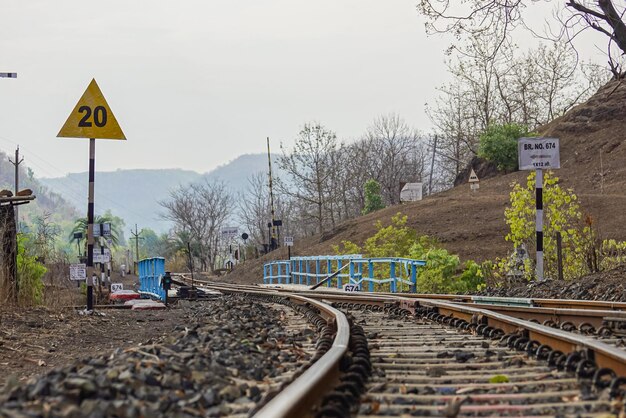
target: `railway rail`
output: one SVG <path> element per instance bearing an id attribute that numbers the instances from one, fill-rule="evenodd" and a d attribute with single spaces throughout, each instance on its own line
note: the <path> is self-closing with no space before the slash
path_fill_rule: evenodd
<path id="1" fill-rule="evenodd" d="M 272 289 L 262 289 L 281 297 L 306 297 L 332 305 L 352 318 L 350 343 L 342 346 L 343 353 L 324 364 L 341 372 L 326 375 L 321 385 L 326 391 L 311 388 L 307 379 L 297 379 L 288 386 L 289 392 L 280 404 L 268 403 L 263 416 L 298 416 L 289 411 L 308 411 L 309 416 L 326 417 L 353 416 L 608 416 L 622 414 L 626 369 L 626 353 L 621 333 L 621 322 L 626 314 L 626 303 L 541 300 L 541 306 L 521 306 L 501 300 L 499 304 L 475 302 L 463 297 L 412 295 L 328 292 L 313 292 L 300 289 Z M 225 293 L 261 291 L 258 286 L 239 286 L 202 282 L 202 286 Z M 314 373 L 317 363 L 306 372 Z"/>

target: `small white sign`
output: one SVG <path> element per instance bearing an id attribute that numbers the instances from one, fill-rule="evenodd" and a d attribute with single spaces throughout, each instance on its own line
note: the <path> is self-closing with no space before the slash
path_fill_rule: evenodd
<path id="1" fill-rule="evenodd" d="M 93 229 L 94 227 L 94 237 L 99 237 L 101 236 L 106 237 L 110 237 L 111 235 L 111 224 L 109 223 L 104 223 L 100 224 L 94 224 Z"/>
<path id="2" fill-rule="evenodd" d="M 293 246 L 294 242 L 294 238 L 291 236 L 285 236 L 284 239 L 284 245 L 287 246 Z"/>
<path id="3" fill-rule="evenodd" d="M 359 290 L 359 285 L 355 284 L 347 284 L 343 286 L 344 291 L 349 292 L 358 292 Z"/>
<path id="4" fill-rule="evenodd" d="M 422 183 L 406 183 L 403 187 L 400 193 L 400 201 L 403 202 L 419 201 L 422 200 Z"/>
<path id="5" fill-rule="evenodd" d="M 106 263 L 110 262 L 111 258 L 110 250 L 106 248 L 104 248 L 104 252 L 102 253 L 94 249 L 93 260 L 94 263 Z"/>
<path id="6" fill-rule="evenodd" d="M 474 191 L 479 189 L 479 183 L 470 183 L 470 189 Z"/>
<path id="7" fill-rule="evenodd" d="M 237 237 L 239 233 L 238 231 L 238 227 L 226 227 L 221 230 L 222 239 L 229 240 L 231 240 Z"/>
<path id="8" fill-rule="evenodd" d="M 471 172 L 469 178 L 469 183 L 475 183 L 479 182 L 479 179 L 472 167 Z"/>
<path id="9" fill-rule="evenodd" d="M 70 280 L 85 280 L 86 278 L 86 264 L 71 264 L 70 267 Z"/>
<path id="10" fill-rule="evenodd" d="M 518 148 L 519 170 L 552 169 L 556 169 L 560 168 L 559 138 L 535 137 L 529 138 L 525 137 L 518 139 Z"/>
<path id="11" fill-rule="evenodd" d="M 111 286 L 111 292 L 113 293 L 118 292 L 123 290 L 123 284 L 121 283 L 112 283 Z"/>

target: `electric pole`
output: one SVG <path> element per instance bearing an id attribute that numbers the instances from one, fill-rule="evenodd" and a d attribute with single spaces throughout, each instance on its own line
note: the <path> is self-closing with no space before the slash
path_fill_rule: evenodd
<path id="1" fill-rule="evenodd" d="M 432 153 L 431 167 L 429 177 L 429 197 L 432 193 L 432 183 L 434 167 L 436 150 L 437 148 L 437 142 L 438 136 L 436 135 L 434 136 L 433 155 Z"/>
<path id="2" fill-rule="evenodd" d="M 132 239 L 135 239 L 136 252 L 135 253 L 136 262 L 133 264 L 133 268 L 134 274 L 137 274 L 137 269 L 139 258 L 139 246 L 138 244 L 140 239 L 144 239 L 143 237 L 139 237 L 142 231 L 138 231 L 138 228 L 136 223 L 135 225 L 135 231 L 131 230 L 130 232 L 132 236 L 131 240 Z"/>
<path id="3" fill-rule="evenodd" d="M 278 242 L 276 230 L 277 230 L 274 207 L 273 191 L 272 170 L 271 165 L 271 161 L 270 146 L 269 137 L 267 137 L 268 164 L 269 168 L 269 173 L 268 171 L 269 179 L 270 207 L 271 212 L 271 216 L 270 239 L 269 241 L 270 245 L 270 252 L 278 247 Z"/>
<path id="4" fill-rule="evenodd" d="M 17 196 L 19 191 L 19 165 L 24 161 L 24 157 L 20 161 L 19 154 L 19 144 L 15 152 L 15 161 L 13 161 L 9 158 L 10 163 L 14 165 L 15 169 L 15 190 L 14 195 Z M 15 211 L 15 219 L 17 232 L 21 231 L 20 230 L 19 223 L 18 208 L 16 205 L 14 209 Z"/>

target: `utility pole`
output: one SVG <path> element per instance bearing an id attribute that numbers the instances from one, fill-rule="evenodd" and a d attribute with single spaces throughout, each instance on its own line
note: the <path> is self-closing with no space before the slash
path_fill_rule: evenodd
<path id="1" fill-rule="evenodd" d="M 14 195 L 17 196 L 19 189 L 19 165 L 24 161 L 23 157 L 20 161 L 19 154 L 19 144 L 15 152 L 15 161 L 13 161 L 9 158 L 10 163 L 15 166 L 15 190 Z M 16 228 L 18 233 L 20 231 L 18 211 L 17 206 L 14 208 L 15 212 Z"/>
<path id="2" fill-rule="evenodd" d="M 436 134 L 434 137 L 433 153 L 431 163 L 431 167 L 429 177 L 429 197 L 432 193 L 432 182 L 434 167 L 435 157 L 437 145 L 438 136 Z"/>
<path id="3" fill-rule="evenodd" d="M 272 176 L 271 161 L 270 146 L 269 137 L 267 137 L 268 164 L 269 168 L 269 183 L 270 203 L 271 217 L 270 240 L 270 252 L 278 247 L 277 230 L 275 219 L 274 203 L 273 194 L 273 185 Z"/>
<path id="4" fill-rule="evenodd" d="M 135 239 L 135 245 L 136 249 L 135 256 L 136 261 L 137 262 L 133 263 L 133 268 L 134 274 L 137 274 L 136 267 L 138 265 L 139 257 L 139 247 L 138 243 L 140 239 L 144 239 L 143 237 L 139 237 L 142 231 L 138 231 L 138 228 L 136 223 L 135 225 L 135 231 L 131 230 L 130 232 L 132 236 L 133 237 L 130 239 Z"/>

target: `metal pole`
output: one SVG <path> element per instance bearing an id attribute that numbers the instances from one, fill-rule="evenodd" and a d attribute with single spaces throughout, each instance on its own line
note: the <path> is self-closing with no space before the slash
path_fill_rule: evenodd
<path id="1" fill-rule="evenodd" d="M 538 280 L 543 280 L 544 275 L 543 252 L 543 174 L 541 169 L 537 169 L 536 172 L 536 239 L 537 243 L 536 258 L 536 272 Z"/>
<path id="2" fill-rule="evenodd" d="M 563 281 L 563 275 L 562 254 L 562 237 L 561 232 L 557 232 L 556 234 L 557 244 L 557 258 L 558 274 L 559 280 Z"/>
<path id="3" fill-rule="evenodd" d="M 93 278 L 95 275 L 93 259 L 94 245 L 94 194 L 95 172 L 95 138 L 90 138 L 89 147 L 89 175 L 88 198 L 88 207 L 87 214 L 88 228 L 87 233 L 88 237 L 87 258 L 87 310 L 93 310 Z"/>
<path id="4" fill-rule="evenodd" d="M 433 194 L 432 193 L 432 182 L 434 167 L 435 157 L 437 145 L 438 136 L 436 134 L 434 137 L 433 153 L 431 161 L 431 168 L 429 176 L 429 195 Z"/>
<path id="5" fill-rule="evenodd" d="M 270 201 L 271 219 L 272 225 L 271 223 L 270 235 L 270 251 L 278 247 L 278 243 L 276 234 L 275 217 L 274 205 L 273 194 L 273 183 L 272 178 L 271 159 L 270 148 L 269 137 L 267 137 L 268 164 L 269 168 L 269 183 Z"/>

